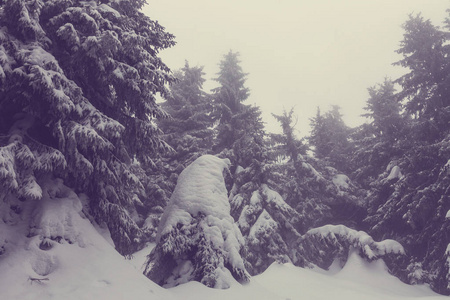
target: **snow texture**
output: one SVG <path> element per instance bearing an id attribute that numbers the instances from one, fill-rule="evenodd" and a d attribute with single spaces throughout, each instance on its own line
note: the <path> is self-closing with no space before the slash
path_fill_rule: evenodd
<path id="1" fill-rule="evenodd" d="M 223 176 L 223 172 L 229 167 L 231 161 L 210 155 L 204 155 L 193 162 L 179 175 L 176 187 L 162 216 L 157 235 L 157 245 L 151 254 L 145 272 L 149 278 L 165 286 L 174 286 L 192 280 L 197 280 L 208 286 L 218 288 L 228 288 L 234 275 L 239 280 L 247 281 L 248 277 L 240 252 L 244 244 L 244 240 L 241 233 L 230 214 L 230 206 Z M 167 276 L 165 273 L 168 267 L 164 262 L 168 253 L 175 261 L 176 266 L 171 271 L 172 275 Z"/>
<path id="2" fill-rule="evenodd" d="M 257 220 L 253 226 L 251 228 L 249 233 L 248 238 L 250 242 L 258 240 L 258 236 L 264 235 L 268 233 L 272 233 L 278 228 L 278 224 L 277 223 L 270 215 L 266 210 L 263 210 L 263 211 L 259 216 Z"/>
<path id="3" fill-rule="evenodd" d="M 356 248 L 361 250 L 365 256 L 371 260 L 376 259 L 383 255 L 391 253 L 404 255 L 405 251 L 402 245 L 396 241 L 388 239 L 376 243 L 371 236 L 364 232 L 351 229 L 343 225 L 326 225 L 321 227 L 312 229 L 307 232 L 306 235 L 313 235 L 321 237 L 323 239 L 329 238 L 332 240 L 336 240 L 338 236 L 348 241 Z"/>
<path id="4" fill-rule="evenodd" d="M 96 230 L 92 223 L 82 214 L 80 197 L 58 180 L 47 180 L 43 185 L 43 198 L 39 201 L 30 202 L 23 209 L 23 216 L 6 222 L 4 216 L 0 216 L 0 298 L 11 300 L 48 300 L 52 299 L 81 300 L 108 299 L 115 300 L 136 299 L 134 300 L 157 299 L 165 300 L 174 299 L 172 295 L 143 276 L 140 270 L 129 263 Z M 30 229 L 27 223 L 30 217 L 37 226 Z M 0 213 L 2 209 L 0 201 Z"/>
<path id="5" fill-rule="evenodd" d="M 396 179 L 398 179 L 402 177 L 403 176 L 399 167 L 398 166 L 394 166 L 391 170 L 389 176 L 388 174 L 387 180 Z"/>
<path id="6" fill-rule="evenodd" d="M 85 245 L 81 235 L 78 230 L 79 226 L 78 221 L 82 209 L 82 205 L 76 194 L 70 189 L 64 185 L 62 179 L 57 179 L 44 183 L 43 196 L 38 207 L 34 211 L 31 216 L 30 229 L 30 235 L 34 236 L 39 235 L 45 242 L 50 243 L 50 240 L 64 240 L 71 243 L 76 243 L 83 248 Z"/>
<path id="7" fill-rule="evenodd" d="M 350 179 L 344 174 L 336 174 L 332 179 L 333 184 L 340 189 L 348 189 L 349 187 L 349 183 Z"/>
<path id="8" fill-rule="evenodd" d="M 227 192 L 222 174 L 223 170 L 230 165 L 229 159 L 221 159 L 210 155 L 206 155 L 199 158 L 182 172 L 179 177 L 176 186 L 169 203 L 165 209 L 158 230 L 157 242 L 159 242 L 160 238 L 172 230 L 178 224 L 189 225 L 193 217 L 201 213 L 212 218 L 219 220 L 227 220 L 233 223 L 230 213 L 230 205 L 228 201 Z"/>
<path id="9" fill-rule="evenodd" d="M 85 243 L 84 249 L 76 244 L 54 242 L 51 248 L 44 250 L 38 247 L 41 240 L 38 235 L 27 239 L 24 234 L 28 227 L 23 225 L 23 220 L 5 222 L 4 215 L 0 219 L 0 250 L 2 240 L 8 240 L 6 247 L 9 251 L 0 254 L 0 283 L 1 299 L 16 300 L 47 300 L 51 299 L 82 300 L 107 299 L 112 300 L 144 300 L 148 299 L 169 300 L 227 300 L 231 299 L 238 300 L 256 299 L 265 300 L 306 299 L 317 299 L 376 300 L 380 299 L 389 300 L 400 299 L 443 300 L 449 298 L 433 293 L 427 285 L 408 286 L 389 274 L 382 260 L 366 262 L 353 252 L 349 256 L 347 263 L 343 269 L 326 271 L 319 269 L 312 270 L 296 267 L 291 264 L 273 264 L 263 274 L 253 277 L 251 282 L 244 286 L 232 280 L 230 289 L 224 290 L 211 289 L 193 281 L 166 291 L 142 275 L 142 265 L 148 252 L 153 248 L 153 244 L 135 254 L 131 260 L 125 260 L 95 229 L 79 210 L 79 202 L 72 191 L 68 190 L 57 181 L 55 185 L 64 191 L 59 196 L 63 208 L 58 208 L 56 201 L 50 210 L 54 212 L 58 210 L 63 211 L 72 216 L 72 220 Z M 72 202 L 73 206 L 68 206 L 63 202 Z M 33 279 L 47 279 L 40 282 Z M 446 251 L 450 253 L 450 244 Z M 64 198 L 63 193 L 71 199 Z"/>

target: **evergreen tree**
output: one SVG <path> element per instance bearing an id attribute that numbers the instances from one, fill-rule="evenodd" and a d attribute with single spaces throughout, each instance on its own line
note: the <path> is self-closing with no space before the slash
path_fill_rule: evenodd
<path id="1" fill-rule="evenodd" d="M 242 257 L 244 242 L 242 235 L 231 217 L 224 176 L 226 176 L 230 161 L 209 155 L 204 155 L 193 162 L 180 174 L 177 185 L 165 210 L 158 229 L 157 244 L 148 257 L 145 267 L 144 274 L 158 284 L 169 287 L 184 283 L 193 280 L 198 281 L 209 287 L 222 288 L 230 287 L 233 277 L 240 282 L 245 282 L 250 279 L 244 265 L 244 261 Z"/>
<path id="2" fill-rule="evenodd" d="M 176 81 L 170 85 L 170 92 L 167 96 L 167 100 L 160 105 L 171 117 L 167 119 L 163 119 L 158 122 L 160 129 L 164 132 L 163 139 L 174 149 L 162 155 L 153 171 L 154 186 L 153 193 L 157 198 L 161 198 L 161 204 L 165 205 L 170 197 L 176 184 L 177 178 L 181 171 L 198 157 L 211 151 L 214 133 L 212 128 L 213 122 L 211 114 L 212 109 L 210 96 L 202 90 L 202 86 L 205 81 L 203 67 L 190 67 L 186 60 L 184 67 L 175 73 Z"/>
<path id="3" fill-rule="evenodd" d="M 231 50 L 220 63 L 220 70 L 216 79 L 220 83 L 219 87 L 213 90 L 213 101 L 214 109 L 213 116 L 217 125 L 215 129 L 216 133 L 215 141 L 213 149 L 214 153 L 221 153 L 230 159 L 233 166 L 231 170 L 234 173 L 238 166 L 243 168 L 245 172 L 240 172 L 239 179 L 235 179 L 236 183 L 241 186 L 247 183 L 247 191 L 249 195 L 264 182 L 264 165 L 267 158 L 264 139 L 265 138 L 264 125 L 261 118 L 261 112 L 259 107 L 242 104 L 249 97 L 249 90 L 244 86 L 247 73 L 243 73 L 240 63 L 238 59 L 239 53 L 233 53 Z"/>
<path id="4" fill-rule="evenodd" d="M 397 52 L 403 55 L 403 59 L 396 63 L 396 64 L 409 69 L 410 72 L 396 80 L 402 87 L 399 97 L 404 101 L 406 111 L 413 119 L 411 130 L 413 130 L 415 139 L 430 141 L 435 141 L 445 136 L 446 132 L 441 130 L 443 128 L 448 128 L 450 123 L 450 90 L 449 86 L 450 80 L 450 61 L 449 57 L 450 49 L 448 45 L 449 35 L 449 31 L 444 31 L 433 25 L 429 20 L 425 20 L 420 14 L 415 16 L 410 15 L 409 20 L 405 23 L 403 27 L 405 31 L 401 46 Z M 450 29 L 450 20 L 446 18 L 446 29 Z"/>
<path id="5" fill-rule="evenodd" d="M 141 220 L 138 211 L 146 195 L 142 182 L 136 174 L 142 165 L 152 163 L 152 156 L 168 147 L 159 137 L 159 130 L 155 124 L 155 119 L 166 115 L 155 102 L 155 93 L 166 94 L 165 83 L 172 80 L 169 70 L 157 55 L 159 51 L 173 45 L 173 36 L 165 32 L 163 27 L 139 11 L 145 1 L 133 0 L 107 3 L 68 1 L 37 1 L 9 0 L 0 2 L 0 112 L 1 116 L 0 165 L 1 201 L 11 201 L 14 197 L 26 202 L 42 197 L 40 183 L 46 175 L 64 178 L 65 184 L 79 192 L 88 193 L 90 210 L 98 222 L 107 224 L 118 251 L 123 254 L 131 253 L 137 248 L 144 237 L 137 223 Z"/>
<path id="6" fill-rule="evenodd" d="M 238 115 L 250 108 L 242 103 L 249 97 L 249 89 L 244 86 L 247 74 L 243 72 L 241 65 L 240 67 L 239 53 L 230 51 L 219 64 L 220 69 L 216 80 L 220 86 L 212 90 L 213 94 L 215 112 L 214 114 L 217 124 L 217 134 L 215 146 L 215 151 L 219 152 L 226 148 L 230 149 L 235 141 L 242 135 L 243 125 Z"/>
<path id="7" fill-rule="evenodd" d="M 446 43 L 448 32 L 443 32 L 420 16 L 411 16 L 404 26 L 405 32 L 399 53 L 403 54 L 403 59 L 398 63 L 411 71 L 396 81 L 403 87 L 397 95 L 399 101 L 404 104 L 405 110 L 403 116 L 405 136 L 396 135 L 398 147 L 401 151 L 397 154 L 393 153 L 385 169 L 372 184 L 373 188 L 369 195 L 369 215 L 366 222 L 370 225 L 372 236 L 396 239 L 404 245 L 410 260 L 408 266 L 399 267 L 399 273 L 405 281 L 430 283 L 433 289 L 441 293 L 450 294 L 448 283 L 448 234 L 450 225 L 446 215 L 450 208 L 448 161 L 450 154 L 449 139 L 450 141 L 448 82 L 450 71 L 448 64 L 448 47 Z M 413 274 L 421 274 L 420 279 Z"/>
<path id="8" fill-rule="evenodd" d="M 263 123 L 261 119 L 261 112 L 258 107 L 247 105 L 243 103 L 249 96 L 249 90 L 245 86 L 246 75 L 239 64 L 238 54 L 230 51 L 220 63 L 220 70 L 216 79 L 221 86 L 213 90 L 217 134 L 214 150 L 224 156 L 231 159 L 233 167 L 230 169 L 233 175 L 229 197 L 231 206 L 231 214 L 238 223 L 246 242 L 246 252 L 247 268 L 251 274 L 257 274 L 263 272 L 274 260 L 286 262 L 292 257 L 291 252 L 296 252 L 290 246 L 299 234 L 290 223 L 295 221 L 297 214 L 290 206 L 286 204 L 279 194 L 266 185 L 270 171 L 267 148 Z"/>
<path id="9" fill-rule="evenodd" d="M 295 126 L 293 118 L 294 109 L 293 108 L 288 112 L 284 110 L 282 115 L 271 114 L 279 122 L 282 129 L 283 134 L 272 134 L 271 139 L 276 143 L 275 148 L 277 148 L 276 155 L 282 157 L 286 157 L 293 161 L 295 165 L 298 162 L 299 154 L 305 155 L 306 151 L 306 146 L 300 141 L 296 139 L 294 131 Z"/>
<path id="10" fill-rule="evenodd" d="M 272 159 L 278 162 L 273 165 L 269 178 L 269 182 L 277 185 L 277 189 L 289 205 L 295 209 L 299 215 L 299 220 L 296 225 L 297 230 L 302 233 L 311 228 L 331 223 L 343 223 L 350 226 L 354 226 L 360 223 L 365 211 L 357 197 L 362 193 L 350 180 L 346 175 L 340 173 L 326 162 L 308 156 L 306 146 L 294 136 L 293 112 L 292 108 L 288 114 L 285 110 L 282 116 L 273 115 L 280 123 L 283 133 L 272 135 Z M 279 155 L 288 157 L 281 161 L 276 159 Z M 322 116 L 318 110 L 317 120 L 321 120 Z"/>
<path id="11" fill-rule="evenodd" d="M 332 106 L 332 109 L 323 116 L 321 116 L 319 108 L 315 117 L 311 119 L 311 133 L 309 139 L 310 145 L 314 147 L 315 156 L 319 159 L 328 161 L 331 166 L 342 172 L 349 173 L 350 169 L 348 156 L 351 151 L 351 145 L 349 141 L 350 128 L 346 126 L 342 118 L 342 115 L 338 106 Z"/>
<path id="12" fill-rule="evenodd" d="M 352 160 L 354 165 L 359 167 L 353 172 L 356 179 L 366 187 L 378 177 L 384 171 L 391 160 L 402 155 L 403 151 L 402 149 L 405 132 L 405 121 L 401 115 L 401 108 L 398 97 L 395 93 L 394 85 L 392 81 L 386 79 L 383 84 L 372 87 L 368 89 L 369 95 L 365 109 L 367 112 L 364 116 L 370 119 L 370 123 L 361 126 L 352 135 L 355 148 Z"/>

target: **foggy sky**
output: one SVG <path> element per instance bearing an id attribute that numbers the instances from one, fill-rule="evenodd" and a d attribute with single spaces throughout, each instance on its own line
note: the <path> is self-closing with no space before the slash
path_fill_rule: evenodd
<path id="1" fill-rule="evenodd" d="M 315 115 L 317 105 L 324 113 L 333 104 L 339 105 L 348 126 L 357 126 L 365 120 L 360 117 L 368 97 L 367 88 L 383 82 L 385 77 L 395 79 L 407 70 L 397 67 L 392 67 L 392 63 L 402 58 L 396 53 L 404 32 L 401 26 L 408 18 L 408 14 L 421 12 L 426 19 L 431 19 L 434 25 L 440 25 L 447 15 L 445 10 L 450 7 L 450 1 L 446 0 L 285 0 L 276 1 L 260 0 L 230 0 L 226 1 L 210 0 L 149 0 L 144 12 L 176 36 L 177 45 L 160 53 L 164 62 L 173 70 L 182 68 L 186 59 L 192 66 L 204 66 L 207 81 L 203 87 L 207 92 L 217 84 L 212 80 L 218 71 L 218 63 L 229 50 L 240 53 L 241 66 L 248 75 L 246 85 L 252 92 L 245 104 L 255 104 L 261 108 L 268 131 L 280 131 L 279 126 L 270 113 L 282 114 L 283 108 L 287 110 L 294 106 L 298 121 L 297 127 L 299 136 L 307 135 L 309 131 L 309 119 Z"/>

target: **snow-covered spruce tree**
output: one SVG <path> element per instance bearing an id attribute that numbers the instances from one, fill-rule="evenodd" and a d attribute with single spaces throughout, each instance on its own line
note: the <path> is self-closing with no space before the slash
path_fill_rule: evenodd
<path id="1" fill-rule="evenodd" d="M 230 161 L 210 155 L 204 155 L 193 162 L 180 174 L 176 187 L 164 212 L 158 229 L 157 244 L 148 257 L 145 267 L 144 274 L 152 280 L 165 287 L 175 286 L 193 280 L 198 281 L 209 287 L 222 288 L 229 288 L 233 278 L 241 282 L 249 281 L 249 276 L 245 268 L 241 255 L 244 248 L 244 240 L 241 233 L 230 214 L 230 208 L 224 178 L 224 173 L 228 172 Z"/>
<path id="2" fill-rule="evenodd" d="M 116 2 L 42 1 L 7 0 L 0 2 L 0 133 L 0 201 L 9 201 L 14 198 L 20 199 L 19 206 L 42 198 L 40 180 L 47 175 L 63 178 L 66 185 L 89 196 L 90 212 L 98 222 L 107 224 L 118 251 L 123 254 L 132 253 L 136 248 L 143 234 L 138 225 L 137 209 L 145 195 L 143 186 L 135 174 L 140 164 L 151 163 L 152 154 L 160 151 L 167 146 L 159 139 L 155 119 L 166 115 L 155 103 L 154 93 L 165 93 L 164 83 L 172 80 L 168 69 L 157 56 L 159 51 L 174 44 L 172 35 L 168 34 L 157 22 L 151 20 L 139 11 L 145 1 L 133 0 Z"/>
<path id="3" fill-rule="evenodd" d="M 295 247 L 291 247 L 291 242 L 300 236 L 291 223 L 295 222 L 296 212 L 286 204 L 279 194 L 266 185 L 267 175 L 270 171 L 269 167 L 264 128 L 261 118 L 261 113 L 258 107 L 247 105 L 243 103 L 249 96 L 249 90 L 245 86 L 246 75 L 241 68 L 237 53 L 229 52 L 221 62 L 217 80 L 221 86 L 213 90 L 214 114 L 217 121 L 217 133 L 214 150 L 231 159 L 232 166 L 231 171 L 233 175 L 230 185 L 231 189 L 230 193 L 231 213 L 243 234 L 246 242 L 246 250 L 247 269 L 252 274 L 257 274 L 263 271 L 274 261 L 287 262 L 294 256 L 290 254 L 291 248 L 295 254 Z"/>
<path id="4" fill-rule="evenodd" d="M 356 167 L 353 173 L 354 178 L 366 188 L 377 179 L 378 175 L 382 173 L 393 158 L 401 156 L 404 151 L 401 141 L 404 137 L 405 133 L 405 121 L 400 114 L 401 106 L 395 93 L 394 85 L 392 81 L 386 79 L 383 84 L 368 89 L 369 95 L 365 109 L 367 112 L 364 116 L 370 119 L 370 123 L 367 123 L 359 127 L 352 135 L 354 143 L 354 154 L 352 160 L 352 165 Z"/>
<path id="5" fill-rule="evenodd" d="M 316 158 L 326 161 L 334 168 L 342 172 L 349 174 L 351 170 L 350 162 L 351 144 L 349 140 L 349 136 L 351 131 L 349 127 L 343 121 L 339 106 L 334 105 L 325 115 L 321 115 L 319 108 L 316 115 L 317 116 L 311 119 L 311 132 L 309 138 L 309 143 L 313 148 Z"/>
<path id="6" fill-rule="evenodd" d="M 369 199 L 369 214 L 367 221 L 371 228 L 369 233 L 378 238 L 392 238 L 401 242 L 410 258 L 410 264 L 406 268 L 401 279 L 411 282 L 428 282 L 435 291 L 450 295 L 450 289 L 448 283 L 448 247 L 450 223 L 446 216 L 450 208 L 450 168 L 448 160 L 450 156 L 450 108 L 448 83 L 450 79 L 450 67 L 448 41 L 448 31 L 442 31 L 420 16 L 411 16 L 404 26 L 405 30 L 404 38 L 398 51 L 403 57 L 399 64 L 410 69 L 410 73 L 401 77 L 397 82 L 401 84 L 402 89 L 398 96 L 405 108 L 403 116 L 408 134 L 399 141 L 404 150 L 401 156 L 393 157 L 386 167 L 386 169 L 373 184 Z M 420 279 L 414 274 L 421 274 Z"/>
<path id="7" fill-rule="evenodd" d="M 369 261 L 380 259 L 390 261 L 402 259 L 405 255 L 405 251 L 401 244 L 393 240 L 385 240 L 378 242 L 374 241 L 373 238 L 363 231 L 357 231 L 349 228 L 343 225 L 327 225 L 320 227 L 311 229 L 303 235 L 298 247 L 301 249 L 302 257 L 305 261 L 305 265 L 313 264 L 324 269 L 329 269 L 333 262 L 338 262 L 341 267 L 345 264 L 351 251 L 357 251 L 359 255 Z"/>
<path id="8" fill-rule="evenodd" d="M 231 149 L 232 145 L 239 137 L 242 133 L 244 118 L 239 118 L 238 114 L 251 108 L 242 103 L 249 97 L 249 89 L 244 86 L 247 74 L 243 72 L 241 65 L 240 67 L 239 53 L 231 51 L 225 55 L 219 65 L 220 69 L 215 80 L 219 83 L 219 87 L 212 90 L 213 94 L 214 111 L 213 115 L 217 126 L 216 130 L 217 132 L 214 147 L 214 151 L 218 153 L 225 149 Z M 261 128 L 256 128 L 256 130 L 261 130 Z"/>
<path id="9" fill-rule="evenodd" d="M 246 259 L 248 263 L 247 268 L 251 275 L 259 274 L 266 270 L 274 261 L 281 263 L 290 262 L 296 263 L 301 255 L 298 250 L 298 242 L 301 236 L 297 230 L 300 217 L 297 212 L 284 201 L 280 194 L 270 188 L 265 184 L 261 184 L 257 190 L 253 191 L 249 200 L 246 201 L 246 193 L 242 192 L 233 195 L 231 202 L 232 206 L 241 205 L 237 219 L 239 227 L 246 240 Z"/>
<path id="10" fill-rule="evenodd" d="M 330 166 L 327 162 L 313 158 L 306 154 L 306 146 L 294 136 L 293 110 L 279 116 L 273 115 L 280 123 L 283 133 L 271 135 L 271 145 L 270 151 L 273 161 L 268 182 L 274 185 L 286 201 L 290 205 L 296 210 L 300 217 L 299 231 L 303 233 L 310 228 L 330 224 L 344 224 L 353 227 L 360 223 L 364 215 L 364 210 L 362 206 L 362 191 L 350 181 L 348 177 Z"/>
<path id="11" fill-rule="evenodd" d="M 213 122 L 211 114 L 212 110 L 211 100 L 209 95 L 203 91 L 202 86 L 205 81 L 203 67 L 190 67 L 186 60 L 184 67 L 180 71 L 175 73 L 176 81 L 170 87 L 170 91 L 165 102 L 160 105 L 170 114 L 171 119 L 160 121 L 160 127 L 164 133 L 164 138 L 170 146 L 172 146 L 176 152 L 171 159 L 173 161 L 178 161 L 185 167 L 197 158 L 212 148 L 213 129 L 212 131 Z"/>
<path id="12" fill-rule="evenodd" d="M 211 100 L 208 94 L 203 91 L 202 86 L 205 80 L 204 77 L 203 67 L 190 67 L 186 60 L 184 67 L 175 73 L 176 81 L 171 84 L 170 89 L 170 93 L 166 96 L 167 100 L 160 105 L 171 117 L 158 122 L 160 128 L 164 133 L 162 137 L 174 150 L 166 153 L 156 162 L 157 166 L 154 177 L 158 183 L 164 198 L 168 200 L 175 187 L 177 178 L 181 171 L 197 158 L 204 154 L 211 151 L 214 133 L 212 128 L 213 126 Z"/>

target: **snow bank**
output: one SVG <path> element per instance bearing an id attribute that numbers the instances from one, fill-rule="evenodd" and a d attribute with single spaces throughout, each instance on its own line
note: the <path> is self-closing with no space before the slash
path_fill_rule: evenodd
<path id="1" fill-rule="evenodd" d="M 43 184 L 43 196 L 38 207 L 33 212 L 31 218 L 29 235 L 38 236 L 43 239 L 43 243 L 52 243 L 57 240 L 64 240 L 71 243 L 77 243 L 79 246 L 84 247 L 84 242 L 81 234 L 79 231 L 80 226 L 79 221 L 79 216 L 82 210 L 82 204 L 75 192 L 64 185 L 62 179 L 56 179 Z"/>
<path id="2" fill-rule="evenodd" d="M 230 300 L 246 300 L 250 299 L 267 300 L 307 299 L 322 300 L 338 299 L 353 300 L 394 300 L 398 299 L 409 300 L 417 299 L 424 300 L 440 300 L 448 299 L 448 297 L 435 294 L 425 285 L 413 286 L 405 284 L 395 277 L 390 275 L 382 261 L 366 262 L 355 253 L 350 253 L 346 266 L 335 274 L 331 272 L 306 269 L 297 267 L 289 263 L 283 264 L 273 263 L 263 274 L 252 277 L 252 281 L 248 285 L 242 286 L 236 283 L 228 290 L 219 290 L 209 289 L 197 283 L 193 282 L 170 289 L 176 298 L 186 300 Z"/>
<path id="3" fill-rule="evenodd" d="M 22 218 L 8 219 L 0 218 L 0 236 L 6 238 L 5 252 L 0 251 L 0 298 L 11 300 L 90 300 L 99 299 L 120 300 L 175 299 L 170 293 L 149 280 L 122 256 L 98 233 L 92 224 L 81 211 L 81 201 L 74 192 L 57 179 L 47 181 L 43 186 L 43 199 L 36 201 L 23 202 Z M 32 218 L 34 225 L 30 228 L 28 223 Z"/>

